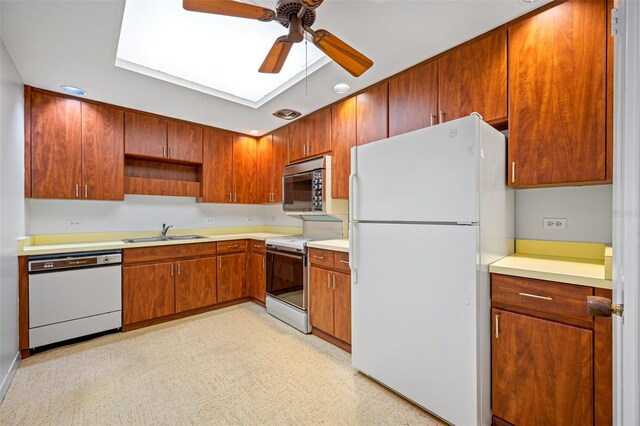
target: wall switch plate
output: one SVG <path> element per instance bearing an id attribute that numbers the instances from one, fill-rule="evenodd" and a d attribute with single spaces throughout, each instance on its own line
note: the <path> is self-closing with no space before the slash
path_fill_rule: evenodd
<path id="1" fill-rule="evenodd" d="M 215 218 L 213 217 L 206 217 L 205 222 L 207 225 L 211 225 L 215 224 Z"/>
<path id="2" fill-rule="evenodd" d="M 82 226 L 82 220 L 80 219 L 70 219 L 66 221 L 68 229 L 69 228 L 81 228 Z"/>
<path id="3" fill-rule="evenodd" d="M 543 228 L 546 229 L 552 229 L 556 230 L 563 229 L 567 229 L 567 219 L 565 218 L 544 218 L 543 221 Z"/>

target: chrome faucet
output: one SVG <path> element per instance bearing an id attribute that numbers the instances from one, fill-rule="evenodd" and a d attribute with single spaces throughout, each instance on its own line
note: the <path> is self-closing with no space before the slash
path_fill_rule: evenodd
<path id="1" fill-rule="evenodd" d="M 169 229 L 173 227 L 173 225 L 168 225 L 167 227 L 166 223 L 163 223 L 162 225 L 161 236 L 164 237 L 165 237 Z"/>

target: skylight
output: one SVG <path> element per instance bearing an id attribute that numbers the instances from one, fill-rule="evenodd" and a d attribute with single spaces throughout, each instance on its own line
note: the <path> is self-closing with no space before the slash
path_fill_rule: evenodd
<path id="1" fill-rule="evenodd" d="M 182 0 L 127 0 L 125 7 L 116 60 L 116 66 L 256 108 L 261 106 L 305 77 L 305 62 L 308 66 L 307 73 L 312 74 L 331 60 L 310 43 L 303 42 L 294 45 L 280 74 L 262 74 L 257 71 L 276 38 L 287 33 L 287 29 L 275 22 L 262 22 L 246 19 L 212 15 L 185 11 L 182 7 Z M 275 8 L 275 0 L 268 7 Z"/>

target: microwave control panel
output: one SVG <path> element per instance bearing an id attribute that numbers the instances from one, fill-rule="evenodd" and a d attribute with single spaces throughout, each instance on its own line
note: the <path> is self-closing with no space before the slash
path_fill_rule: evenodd
<path id="1" fill-rule="evenodd" d="M 322 170 L 316 170 L 313 172 L 312 187 L 312 197 L 313 211 L 322 211 L 323 209 L 322 205 L 323 199 L 323 185 Z"/>

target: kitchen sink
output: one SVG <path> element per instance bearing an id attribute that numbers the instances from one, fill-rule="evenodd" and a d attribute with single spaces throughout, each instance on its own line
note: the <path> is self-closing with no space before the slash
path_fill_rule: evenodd
<path id="1" fill-rule="evenodd" d="M 183 235 L 181 236 L 163 236 L 147 237 L 128 239 L 122 240 L 126 243 L 136 243 L 157 242 L 165 241 L 186 240 L 192 240 L 196 239 L 207 238 L 205 236 L 195 235 Z"/>

